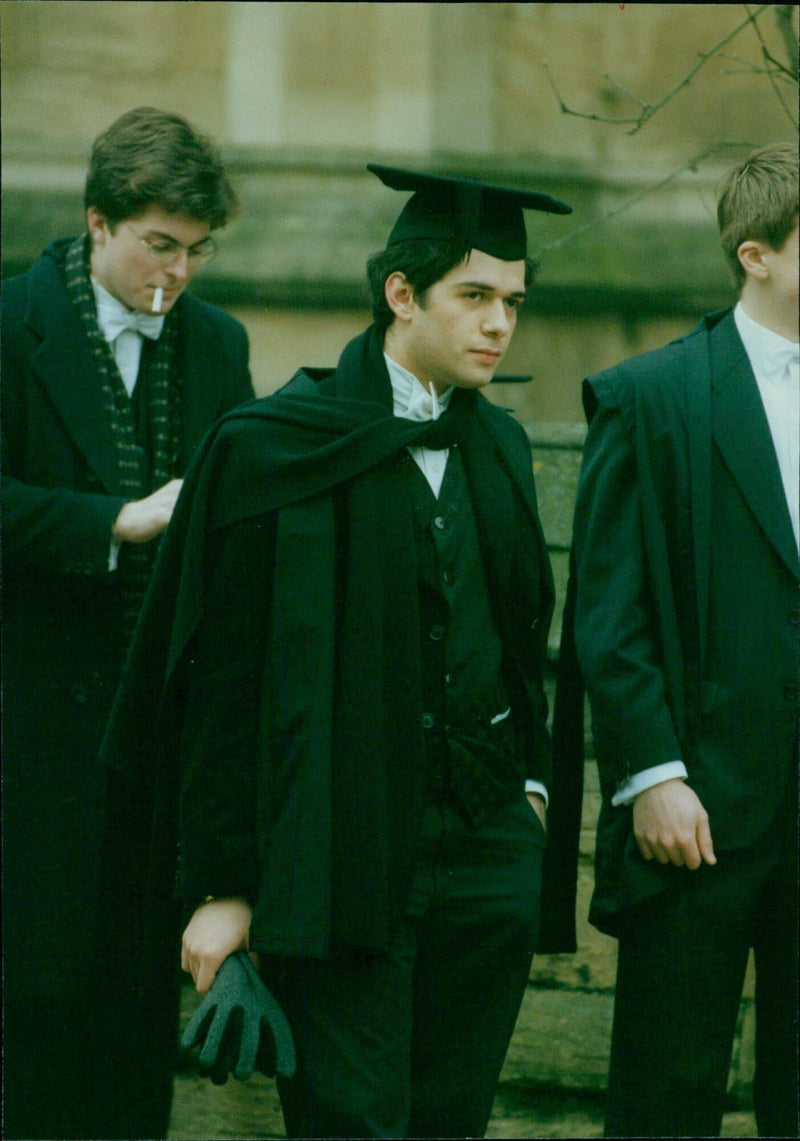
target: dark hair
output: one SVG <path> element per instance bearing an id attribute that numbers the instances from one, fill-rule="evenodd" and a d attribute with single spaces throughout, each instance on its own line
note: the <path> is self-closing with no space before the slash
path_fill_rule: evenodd
<path id="1" fill-rule="evenodd" d="M 462 261 L 464 257 L 454 255 L 451 244 L 446 241 L 430 239 L 415 239 L 394 244 L 370 257 L 367 264 L 367 273 L 371 299 L 373 320 L 379 331 L 387 329 L 394 320 L 394 314 L 386 300 L 384 283 L 392 273 L 402 272 L 414 289 L 415 300 L 421 308 L 425 308 L 427 291 Z M 525 258 L 525 285 L 530 287 L 535 277 L 537 263 L 529 258 Z"/>
<path id="2" fill-rule="evenodd" d="M 719 184 L 717 214 L 721 242 L 736 288 L 740 290 L 746 278 L 746 273 L 738 258 L 738 248 L 747 240 L 763 242 L 779 252 L 798 223 L 798 149 L 795 143 L 783 143 L 765 147 L 753 153 L 743 162 L 726 173 Z"/>
<path id="3" fill-rule="evenodd" d="M 181 116 L 147 107 L 139 107 L 125 113 L 100 135 L 93 144 L 85 190 L 85 208 L 94 207 L 105 217 L 112 229 L 121 222 L 145 211 L 149 206 L 158 205 L 169 213 L 183 213 L 208 223 L 211 229 L 222 227 L 238 207 L 237 197 L 225 173 L 218 149 L 211 140 L 200 134 Z"/>

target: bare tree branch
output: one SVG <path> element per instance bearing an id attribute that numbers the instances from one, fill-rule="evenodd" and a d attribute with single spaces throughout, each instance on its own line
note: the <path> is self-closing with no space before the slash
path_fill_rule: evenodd
<path id="1" fill-rule="evenodd" d="M 782 94 L 777 85 L 773 72 L 769 70 L 768 75 L 770 83 L 777 98 L 787 115 L 795 130 L 797 129 L 797 120 L 785 102 Z M 769 59 L 768 49 L 756 19 L 754 17 L 752 21 L 754 31 L 759 41 L 762 51 L 762 55 Z M 745 4 L 745 10 L 750 14 L 749 6 Z M 782 4 L 779 8 L 786 8 Z M 781 27 L 780 20 L 777 26 Z M 779 15 L 776 11 L 776 19 Z M 791 23 L 789 27 L 791 31 Z"/>
<path id="2" fill-rule="evenodd" d="M 777 29 L 783 41 L 790 70 L 792 71 L 795 81 L 797 81 L 800 64 L 798 57 L 798 39 L 793 27 L 793 22 L 796 9 L 795 5 L 789 4 L 781 4 L 776 6 L 775 13 L 775 20 Z"/>
<path id="3" fill-rule="evenodd" d="M 749 25 L 753 23 L 758 35 L 757 19 L 770 5 L 760 5 L 753 13 L 746 4 L 747 18 L 708 50 L 700 53 L 698 60 L 682 79 L 660 99 L 654 103 L 644 101 L 626 91 L 628 96 L 638 103 L 641 109 L 638 115 L 617 117 L 577 111 L 567 105 L 552 79 L 547 62 L 543 63 L 546 75 L 559 103 L 560 110 L 566 114 L 593 121 L 622 125 L 633 124 L 628 134 L 635 134 L 666 104 L 674 98 L 685 87 L 689 86 L 696 74 L 726 45 Z M 620 90 L 624 90 L 616 81 L 612 81 Z"/>
<path id="4" fill-rule="evenodd" d="M 772 75 L 778 80 L 797 85 L 797 80 L 785 65 L 770 55 L 766 50 L 762 49 L 762 53 L 769 66 L 762 66 L 734 55 L 721 54 L 720 59 L 739 64 L 740 68 L 726 70 L 725 75 L 737 75 L 748 74 L 765 76 Z"/>
<path id="5" fill-rule="evenodd" d="M 560 238 L 537 249 L 532 255 L 536 261 L 546 252 L 559 248 L 587 232 L 600 227 L 612 219 L 629 210 L 639 202 L 666 186 L 685 171 L 695 172 L 701 163 L 713 155 L 731 149 L 754 149 L 759 144 L 743 141 L 718 141 L 710 144 L 660 180 L 648 186 L 625 200 L 621 205 L 569 232 Z"/>

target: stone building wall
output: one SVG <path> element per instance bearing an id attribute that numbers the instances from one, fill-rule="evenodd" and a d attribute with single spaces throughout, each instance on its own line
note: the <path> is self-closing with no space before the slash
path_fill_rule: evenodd
<path id="1" fill-rule="evenodd" d="M 477 174 L 499 182 L 538 187 L 574 203 L 570 219 L 529 215 L 531 249 L 540 253 L 541 271 L 506 363 L 509 372 L 534 375 L 529 386 L 492 396 L 512 404 L 525 421 L 581 421 L 580 380 L 585 374 L 686 331 L 703 311 L 730 303 L 732 295 L 716 242 L 712 190 L 721 169 L 752 146 L 791 136 L 791 125 L 767 79 L 748 70 L 762 64 L 760 39 L 751 27 L 734 36 L 724 58 L 716 55 L 641 130 L 561 113 L 553 85 L 570 108 L 598 116 L 627 118 L 639 110 L 631 96 L 658 103 L 717 42 L 740 26 L 747 15 L 737 4 L 273 3 L 71 0 L 1 0 L 0 9 L 2 72 L 3 275 L 23 270 L 49 239 L 82 227 L 82 187 L 90 141 L 119 113 L 143 102 L 178 110 L 220 141 L 241 195 L 243 212 L 222 236 L 222 254 L 196 281 L 197 292 L 234 310 L 251 331 L 256 389 L 270 392 L 301 364 L 332 364 L 346 337 L 368 319 L 364 267 L 367 256 L 382 246 L 401 201 L 364 170 L 368 160 Z M 782 42 L 771 9 L 758 22 L 769 49 L 781 58 Z M 690 169 L 688 161 L 713 145 L 721 147 Z"/>

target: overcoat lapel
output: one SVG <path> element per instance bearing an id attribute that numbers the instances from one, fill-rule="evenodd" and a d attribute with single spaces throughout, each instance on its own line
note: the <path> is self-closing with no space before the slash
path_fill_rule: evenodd
<path id="1" fill-rule="evenodd" d="M 209 363 L 213 361 L 216 369 L 229 367 L 232 372 L 236 364 L 230 354 L 227 343 L 220 335 L 219 329 L 203 319 L 202 309 L 191 294 L 185 293 L 178 301 L 181 325 L 178 342 L 184 345 L 184 377 L 182 458 L 186 465 L 208 429 L 221 413 L 216 403 L 217 385 L 210 383 L 214 378 L 209 376 Z M 220 366 L 220 360 L 229 362 Z"/>
<path id="2" fill-rule="evenodd" d="M 730 472 L 754 516 L 783 561 L 796 577 L 800 574 L 797 549 L 774 446 L 755 378 L 746 353 L 736 330 L 733 317 L 728 317 L 711 331 L 712 413 L 714 440 Z"/>
<path id="3" fill-rule="evenodd" d="M 115 496 L 120 494 L 118 463 L 110 426 L 104 408 L 100 379 L 79 317 L 63 289 L 54 266 L 42 265 L 32 276 L 30 296 L 25 320 L 41 343 L 31 356 L 31 366 L 53 403 L 63 424 L 107 491 Z"/>

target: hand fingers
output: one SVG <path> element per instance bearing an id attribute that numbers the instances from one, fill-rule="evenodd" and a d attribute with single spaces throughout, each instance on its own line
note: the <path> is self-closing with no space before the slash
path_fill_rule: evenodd
<path id="1" fill-rule="evenodd" d="M 707 864 L 712 865 L 716 864 L 717 860 L 713 848 L 713 843 L 708 818 L 700 821 L 697 832 L 697 842 L 700 854 L 702 858 Z"/>

